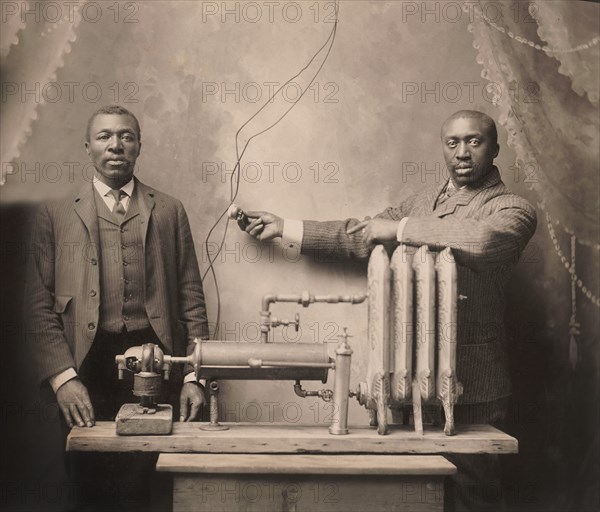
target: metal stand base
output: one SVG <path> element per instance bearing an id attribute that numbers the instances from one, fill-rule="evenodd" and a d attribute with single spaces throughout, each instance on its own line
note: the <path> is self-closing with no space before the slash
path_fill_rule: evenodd
<path id="1" fill-rule="evenodd" d="M 208 423 L 210 424 L 198 426 L 201 430 L 210 431 L 222 431 L 229 430 L 229 428 L 230 427 L 219 424 L 214 424 Z"/>
<path id="2" fill-rule="evenodd" d="M 329 429 L 329 433 L 332 435 L 345 435 L 349 434 L 349 429 L 347 428 L 335 428 L 330 427 Z"/>

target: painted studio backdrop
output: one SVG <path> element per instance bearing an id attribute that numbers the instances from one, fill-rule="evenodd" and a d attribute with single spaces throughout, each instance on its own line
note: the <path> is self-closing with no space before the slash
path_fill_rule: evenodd
<path id="1" fill-rule="evenodd" d="M 146 1 L 2 2 L 1 61 L 2 80 L 1 151 L 2 273 L 3 429 L 21 441 L 21 448 L 5 447 L 10 473 L 34 479 L 33 456 L 46 443 L 38 431 L 51 430 L 54 417 L 28 412 L 33 396 L 22 383 L 27 362 L 19 348 L 20 326 L 15 319 L 20 308 L 28 226 L 36 204 L 80 188 L 93 174 L 83 145 L 87 118 L 101 105 L 118 102 L 138 115 L 142 131 L 142 149 L 136 173 L 140 180 L 182 200 L 189 215 L 202 274 L 212 332 L 218 339 L 259 341 L 260 298 L 267 293 L 355 294 L 366 289 L 364 265 L 315 263 L 272 243 L 263 246 L 220 217 L 233 199 L 246 210 L 268 210 L 286 218 L 326 220 L 373 215 L 419 190 L 447 179 L 438 132 L 444 119 L 458 109 L 483 110 L 498 121 L 501 150 L 497 162 L 506 185 L 537 207 L 538 231 L 525 252 L 509 289 L 507 314 L 514 392 L 507 430 L 519 440 L 520 454 L 504 458 L 507 500 L 518 510 L 588 510 L 598 502 L 598 392 L 599 120 L 600 5 L 583 1 L 341 1 L 295 2 Z M 291 423 L 325 423 L 330 412 L 322 401 L 296 398 L 290 382 L 224 382 L 222 419 L 229 421 L 279 421 Z M 347 327 L 353 349 L 352 386 L 364 378 L 367 305 L 316 305 L 306 308 L 277 304 L 271 308 L 276 316 L 292 319 L 300 311 L 300 329 L 275 328 L 274 340 L 327 343 L 332 354 L 343 327 Z M 367 412 L 351 401 L 350 423 L 368 423 Z M 19 425 L 37 423 L 25 431 Z"/>

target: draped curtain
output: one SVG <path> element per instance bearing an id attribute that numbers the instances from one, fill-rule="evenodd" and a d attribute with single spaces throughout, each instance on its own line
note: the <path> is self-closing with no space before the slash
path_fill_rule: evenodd
<path id="1" fill-rule="evenodd" d="M 9 2 L 3 9 L 3 17 L 0 44 L 0 63 L 3 85 L 2 96 L 2 115 L 0 119 L 0 129 L 3 135 L 1 154 L 3 164 L 0 185 L 4 185 L 6 181 L 6 174 L 13 170 L 10 165 L 3 165 L 19 158 L 20 150 L 31 133 L 31 125 L 38 115 L 38 108 L 45 100 L 54 101 L 57 91 L 50 85 L 56 81 L 57 70 L 64 65 L 64 56 L 70 52 L 71 45 L 76 39 L 76 32 L 81 19 L 81 7 L 85 1 L 65 3 L 41 1 L 28 1 L 24 2 Z M 25 39 L 28 44 L 18 44 Z M 29 84 L 25 88 L 21 84 Z"/>
<path id="2" fill-rule="evenodd" d="M 473 16 L 469 28 L 473 34 L 478 63 L 483 66 L 482 76 L 489 81 L 488 92 L 500 109 L 499 121 L 507 129 L 510 144 L 517 154 L 517 166 L 526 184 L 537 192 L 540 207 L 551 221 L 577 237 L 578 242 L 598 248 L 600 208 L 599 193 L 599 84 L 600 40 L 597 23 L 599 5 L 590 2 L 539 0 L 534 1 L 482 0 L 476 3 L 465 1 L 465 9 Z"/>
<path id="3" fill-rule="evenodd" d="M 480 0 L 464 4 L 465 11 L 469 10 L 472 21 L 468 28 L 473 34 L 478 63 L 483 66 L 482 77 L 489 81 L 488 92 L 500 110 L 499 122 L 507 129 L 509 145 L 513 147 L 517 155 L 516 167 L 526 185 L 537 193 L 540 224 L 546 227 L 561 265 L 570 275 L 570 317 L 568 331 L 568 357 L 574 370 L 581 359 L 580 339 L 581 327 L 578 302 L 579 292 L 596 307 L 600 307 L 597 279 L 589 282 L 581 277 L 577 263 L 578 244 L 595 253 L 590 260 L 594 269 L 591 275 L 597 275 L 600 214 L 599 173 L 600 131 L 599 99 L 600 41 L 598 25 L 598 4 L 579 1 L 548 1 Z"/>

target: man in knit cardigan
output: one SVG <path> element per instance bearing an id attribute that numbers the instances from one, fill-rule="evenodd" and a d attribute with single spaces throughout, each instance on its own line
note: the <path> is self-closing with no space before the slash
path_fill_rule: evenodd
<path id="1" fill-rule="evenodd" d="M 313 254 L 317 260 L 367 259 L 373 247 L 378 244 L 393 246 L 401 243 L 414 246 L 426 245 L 435 251 L 450 246 L 458 263 L 458 293 L 466 297 L 458 306 L 457 374 L 465 389 L 455 409 L 456 423 L 501 424 L 507 411 L 507 400 L 511 390 L 507 361 L 505 331 L 503 318 L 505 303 L 504 289 L 521 254 L 536 229 L 536 212 L 527 201 L 509 191 L 501 180 L 499 170 L 492 164 L 499 152 L 496 125 L 488 115 L 475 111 L 459 111 L 446 120 L 441 131 L 443 151 L 450 177 L 443 185 L 423 190 L 396 206 L 388 208 L 372 219 L 322 222 L 285 220 L 268 212 L 246 212 L 252 220 L 246 231 L 258 240 L 265 241 L 281 236 L 284 246 L 298 246 L 303 254 Z M 489 488 L 498 478 L 498 463 L 484 456 L 471 456 L 460 460 L 460 496 L 454 496 L 457 508 L 482 510 L 497 498 L 498 489 Z M 472 464 L 476 458 L 484 458 L 481 464 Z M 476 484 L 476 489 L 466 490 L 470 483 Z M 469 497 L 465 493 L 477 494 Z"/>

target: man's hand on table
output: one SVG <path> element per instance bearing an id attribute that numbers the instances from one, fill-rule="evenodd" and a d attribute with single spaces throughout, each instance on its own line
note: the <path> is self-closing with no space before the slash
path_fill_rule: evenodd
<path id="1" fill-rule="evenodd" d="M 185 382 L 182 387 L 180 395 L 180 421 L 192 421 L 196 419 L 201 408 L 206 402 L 203 386 L 195 382 Z"/>
<path id="2" fill-rule="evenodd" d="M 95 417 L 94 412 L 87 389 L 80 379 L 74 378 L 64 383 L 56 392 L 56 400 L 70 429 L 76 424 L 81 427 L 93 427 L 95 424 Z"/>

